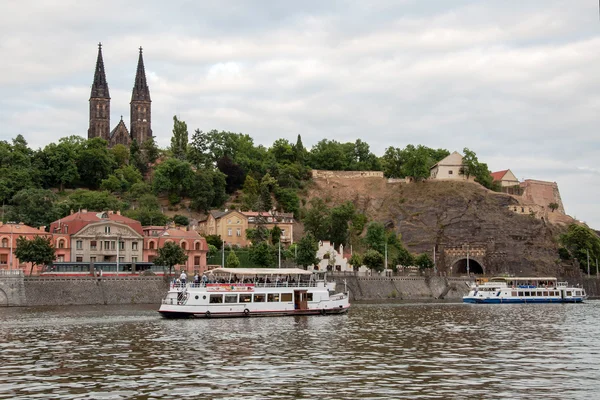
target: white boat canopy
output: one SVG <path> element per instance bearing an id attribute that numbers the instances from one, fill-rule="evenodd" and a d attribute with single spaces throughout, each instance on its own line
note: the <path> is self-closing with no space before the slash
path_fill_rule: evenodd
<path id="1" fill-rule="evenodd" d="M 217 274 L 226 274 L 249 275 L 312 275 L 313 272 L 298 268 L 216 268 L 207 272 Z"/>

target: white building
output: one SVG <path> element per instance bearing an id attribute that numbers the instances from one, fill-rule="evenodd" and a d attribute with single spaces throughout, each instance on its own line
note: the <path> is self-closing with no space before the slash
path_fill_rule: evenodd
<path id="1" fill-rule="evenodd" d="M 463 175 L 460 172 L 463 165 L 463 157 L 459 152 L 454 151 L 454 152 L 440 161 L 430 168 L 430 179 L 434 179 L 459 180 L 467 180 L 467 178 Z"/>

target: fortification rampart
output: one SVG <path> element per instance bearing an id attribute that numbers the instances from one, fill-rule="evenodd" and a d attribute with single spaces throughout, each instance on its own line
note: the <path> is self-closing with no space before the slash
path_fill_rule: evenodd
<path id="1" fill-rule="evenodd" d="M 551 182 L 528 179 L 521 183 L 521 188 L 524 189 L 519 201 L 525 204 L 537 205 L 546 208 L 552 203 L 556 203 L 558 206 L 556 211 L 565 215 L 565 211 L 558 187 L 557 182 Z"/>
<path id="2" fill-rule="evenodd" d="M 384 178 L 383 171 L 342 171 L 320 170 L 312 170 L 311 173 L 313 179 L 321 178 L 322 179 L 336 178 L 343 179 L 351 179 L 372 177 L 375 178 Z"/>

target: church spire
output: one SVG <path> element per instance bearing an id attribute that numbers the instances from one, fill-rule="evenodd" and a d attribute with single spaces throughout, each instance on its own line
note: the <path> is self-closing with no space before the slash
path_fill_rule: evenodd
<path id="1" fill-rule="evenodd" d="M 139 56 L 136 75 L 135 82 L 132 94 L 132 98 L 131 101 L 151 101 L 150 96 L 149 89 L 147 85 L 146 77 L 143 59 L 142 51 L 142 47 L 140 45 L 139 52 Z"/>
<path id="2" fill-rule="evenodd" d="M 110 99 L 109 90 L 107 83 L 106 78 L 103 60 L 102 53 L 102 45 L 100 42 L 98 45 L 98 53 L 95 72 L 94 79 L 91 91 L 91 98 L 101 98 Z"/>

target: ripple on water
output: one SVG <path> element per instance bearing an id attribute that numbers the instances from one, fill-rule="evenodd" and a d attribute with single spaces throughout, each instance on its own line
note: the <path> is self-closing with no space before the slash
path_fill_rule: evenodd
<path id="1" fill-rule="evenodd" d="M 600 387 L 600 373 L 597 363 L 600 353 L 600 302 L 591 301 L 581 305 L 504 305 L 498 306 L 451 304 L 355 304 L 349 314 L 342 316 L 212 320 L 163 320 L 149 307 L 88 307 L 0 309 L 0 398 L 30 399 L 41 398 L 89 399 L 168 398 L 178 397 L 228 399 L 331 398 L 355 399 L 402 398 L 522 398 L 535 393 L 535 398 L 593 398 Z"/>

